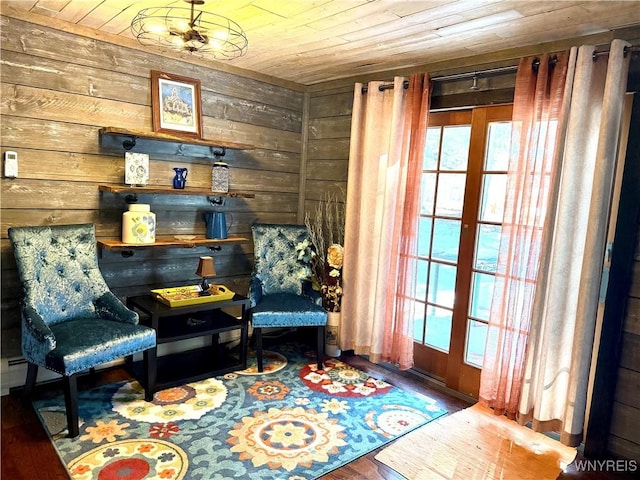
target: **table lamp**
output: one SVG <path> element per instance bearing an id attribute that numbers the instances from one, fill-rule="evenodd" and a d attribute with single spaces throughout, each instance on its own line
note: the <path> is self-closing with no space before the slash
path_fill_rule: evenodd
<path id="1" fill-rule="evenodd" d="M 203 256 L 199 258 L 199 263 L 196 271 L 196 275 L 202 277 L 201 289 L 200 296 L 210 295 L 209 290 L 209 285 L 208 278 L 213 278 L 216 274 L 214 263 L 214 258 L 210 256 Z"/>

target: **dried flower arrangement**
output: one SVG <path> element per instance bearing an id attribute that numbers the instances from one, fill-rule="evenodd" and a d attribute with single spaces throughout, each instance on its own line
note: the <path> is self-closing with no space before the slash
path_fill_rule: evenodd
<path id="1" fill-rule="evenodd" d="M 312 214 L 305 212 L 305 223 L 309 232 L 311 244 L 297 246 L 299 259 L 310 264 L 312 271 L 312 281 L 314 289 L 321 293 L 324 308 L 330 312 L 339 312 L 341 307 L 342 287 L 343 248 L 344 242 L 345 198 L 344 189 L 334 192 L 326 192 L 316 206 Z"/>

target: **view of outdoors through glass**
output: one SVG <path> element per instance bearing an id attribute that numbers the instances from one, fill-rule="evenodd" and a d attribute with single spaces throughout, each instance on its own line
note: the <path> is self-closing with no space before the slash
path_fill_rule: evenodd
<path id="1" fill-rule="evenodd" d="M 506 173 L 509 156 L 511 128 L 511 122 L 493 122 L 488 125 L 486 154 L 483 162 L 479 208 L 475 215 L 476 241 L 471 265 L 459 265 L 461 232 L 469 226 L 462 223 L 464 208 L 473 208 L 464 205 L 465 193 L 469 179 L 469 151 L 472 125 L 438 126 L 428 128 L 422 177 L 419 227 L 416 312 L 414 328 L 414 341 L 444 352 L 449 353 L 456 292 L 456 279 L 460 268 L 472 269 L 469 308 L 467 315 L 465 362 L 480 367 L 483 359 L 488 317 L 492 299 L 494 279 L 497 263 L 506 189 Z"/>

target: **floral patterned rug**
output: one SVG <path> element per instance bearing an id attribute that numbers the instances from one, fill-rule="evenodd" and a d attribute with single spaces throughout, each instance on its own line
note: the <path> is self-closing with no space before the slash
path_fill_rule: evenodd
<path id="1" fill-rule="evenodd" d="M 38 401 L 34 405 L 72 479 L 84 480 L 215 479 L 305 480 L 317 478 L 446 413 L 430 398 L 406 393 L 336 359 L 326 359 L 324 370 L 317 370 L 313 352 L 306 353 L 299 345 L 289 344 L 272 351 L 265 351 L 265 373 L 258 374 L 253 360 L 246 370 L 157 392 L 152 402 L 145 402 L 142 389 L 136 381 L 123 382 L 79 392 L 80 434 L 76 439 L 66 438 L 66 422 L 63 397 Z"/>

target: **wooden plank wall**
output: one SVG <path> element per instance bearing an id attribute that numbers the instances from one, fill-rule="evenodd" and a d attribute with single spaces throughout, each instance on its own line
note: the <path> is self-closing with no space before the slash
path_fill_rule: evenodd
<path id="1" fill-rule="evenodd" d="M 608 445 L 608 451 L 617 457 L 629 459 L 640 459 L 640 387 L 640 218 L 639 220 L 637 237 L 638 241 L 633 262 L 633 273 L 627 305 L 623 331 L 622 346 L 617 374 L 616 390 L 614 400 Z"/>
<path id="2" fill-rule="evenodd" d="M 19 154 L 19 179 L 0 179 L 2 197 L 0 239 L 2 276 L 1 297 L 2 357 L 19 356 L 19 286 L 12 251 L 7 238 L 7 228 L 22 225 L 48 225 L 88 222 L 95 223 L 98 238 L 120 237 L 121 213 L 128 208 L 122 195 L 99 193 L 98 185 L 124 183 L 124 150 L 105 150 L 99 146 L 98 130 L 105 126 L 151 131 L 150 70 L 157 70 L 202 80 L 203 137 L 255 145 L 255 150 L 229 151 L 224 159 L 230 166 L 230 188 L 255 194 L 255 199 L 229 198 L 222 209 L 233 216 L 229 235 L 250 237 L 250 226 L 254 221 L 297 222 L 304 93 L 276 84 L 175 60 L 2 16 L 1 21 L 1 127 L 2 151 L 13 150 Z M 100 265 L 108 284 L 119 297 L 147 292 L 150 288 L 194 283 L 198 256 L 214 254 L 218 281 L 241 293 L 246 293 L 252 262 L 251 241 L 212 252 L 205 247 L 190 249 L 147 249 L 125 259 L 120 253 L 102 252 Z M 141 195 L 139 203 L 149 203 L 157 216 L 158 235 L 188 234 L 205 235 L 202 213 L 213 209 L 205 197 L 189 196 Z M 176 153 L 150 153 L 150 185 L 171 185 L 174 166 L 189 167 L 188 187 L 210 187 L 212 158 L 180 156 Z"/>
<path id="3" fill-rule="evenodd" d="M 326 192 L 333 192 L 340 195 L 346 192 L 350 138 L 351 113 L 353 102 L 353 84 L 347 86 L 317 91 L 310 93 L 309 108 L 308 141 L 306 151 L 307 155 L 304 210 L 312 216 L 319 201 L 323 199 Z"/>

